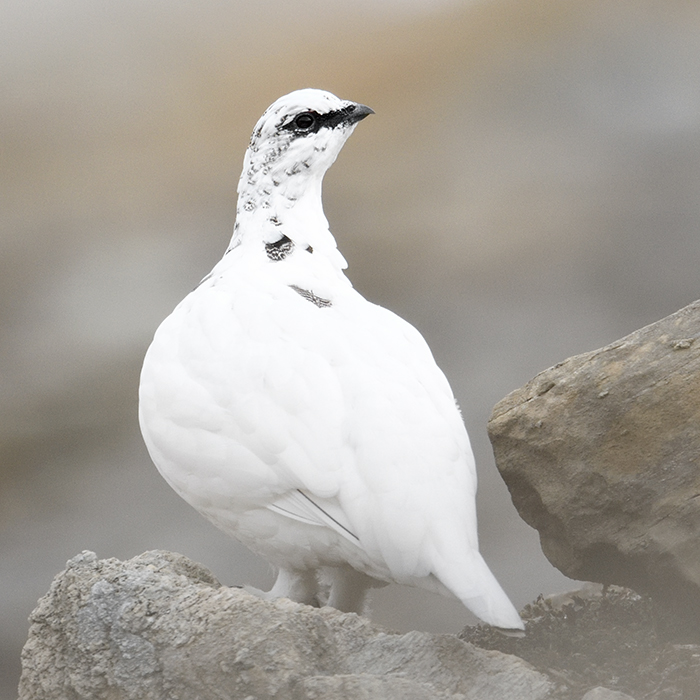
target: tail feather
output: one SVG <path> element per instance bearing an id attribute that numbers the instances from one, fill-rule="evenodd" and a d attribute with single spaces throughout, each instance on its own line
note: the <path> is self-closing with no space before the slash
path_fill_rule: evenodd
<path id="1" fill-rule="evenodd" d="M 524 624 L 519 614 L 478 551 L 473 551 L 469 561 L 461 565 L 454 562 L 445 562 L 435 573 L 437 577 L 471 612 L 490 625 L 508 630 L 524 630 Z"/>

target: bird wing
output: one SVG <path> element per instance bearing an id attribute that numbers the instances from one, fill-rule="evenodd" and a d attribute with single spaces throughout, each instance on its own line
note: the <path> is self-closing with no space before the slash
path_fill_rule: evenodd
<path id="1" fill-rule="evenodd" d="M 321 498 L 317 496 L 311 496 L 300 488 L 286 493 L 267 506 L 272 511 L 307 524 L 328 527 L 347 539 L 355 545 L 359 545 L 359 538 L 354 533 L 346 515 L 335 500 Z"/>

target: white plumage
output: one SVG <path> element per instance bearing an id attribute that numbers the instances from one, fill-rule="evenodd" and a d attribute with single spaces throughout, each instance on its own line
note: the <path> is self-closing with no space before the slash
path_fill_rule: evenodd
<path id="1" fill-rule="evenodd" d="M 310 88 L 281 97 L 265 112 L 255 128 L 244 162 L 234 234 L 226 255 L 160 326 L 145 357 L 140 386 L 140 423 L 149 452 L 162 475 L 181 496 L 217 526 L 272 562 L 280 571 L 270 596 L 286 596 L 311 605 L 325 600 L 320 592 L 330 585 L 328 604 L 343 610 L 361 610 L 366 589 L 392 581 L 455 596 L 483 620 L 501 628 L 522 629 L 521 619 L 478 552 L 475 506 L 476 474 L 468 437 L 450 387 L 419 332 L 395 314 L 364 299 L 343 274 L 346 264 L 329 230 L 321 202 L 321 180 L 356 125 L 371 109 Z"/>

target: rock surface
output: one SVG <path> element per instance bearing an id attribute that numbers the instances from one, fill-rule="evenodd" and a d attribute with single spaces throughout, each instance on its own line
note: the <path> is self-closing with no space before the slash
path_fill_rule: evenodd
<path id="1" fill-rule="evenodd" d="M 486 626 L 466 627 L 459 637 L 486 649 L 493 649 L 520 657 L 551 678 L 556 686 L 554 697 L 558 700 L 624 700 L 698 700 L 700 696 L 700 644 L 677 644 L 659 634 L 659 622 L 668 611 L 659 611 L 650 597 L 616 586 L 603 587 L 599 584 L 587 584 L 581 590 L 550 596 L 540 596 L 521 611 L 527 632 L 524 638 L 507 637 Z"/>
<path id="2" fill-rule="evenodd" d="M 115 559 L 101 560 L 88 551 L 70 560 L 32 614 L 29 637 L 22 654 L 23 669 L 19 700 L 109 699 L 250 700 L 273 698 L 300 700 L 331 698 L 338 700 L 543 700 L 551 696 L 553 683 L 517 657 L 478 648 L 452 636 L 413 632 L 402 636 L 377 628 L 364 618 L 327 608 L 315 609 L 282 599 L 268 603 L 241 590 L 222 587 L 206 569 L 179 555 L 154 550 L 124 562 Z"/>
<path id="3" fill-rule="evenodd" d="M 582 700 L 635 700 L 627 694 L 601 687 L 597 687 L 587 692 L 583 697 Z"/>
<path id="4" fill-rule="evenodd" d="M 573 357 L 546 371 L 496 404 L 488 426 L 498 467 L 521 516 L 539 531 L 542 547 L 549 560 L 570 578 L 623 585 L 651 595 L 688 615 L 697 627 L 700 607 L 700 339 L 700 301 L 695 303 L 602 349 Z"/>

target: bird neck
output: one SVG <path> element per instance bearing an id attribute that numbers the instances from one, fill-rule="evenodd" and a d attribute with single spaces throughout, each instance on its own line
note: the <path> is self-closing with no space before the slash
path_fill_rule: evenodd
<path id="1" fill-rule="evenodd" d="M 322 182 L 325 171 L 311 170 L 298 163 L 290 168 L 279 167 L 279 161 L 267 167 L 256 168 L 247 159 L 240 182 L 236 222 L 230 248 L 244 243 L 255 245 L 274 243 L 286 235 L 295 245 L 305 248 L 310 247 L 332 259 L 340 270 L 347 266 L 339 252 L 330 230 L 322 207 Z"/>

